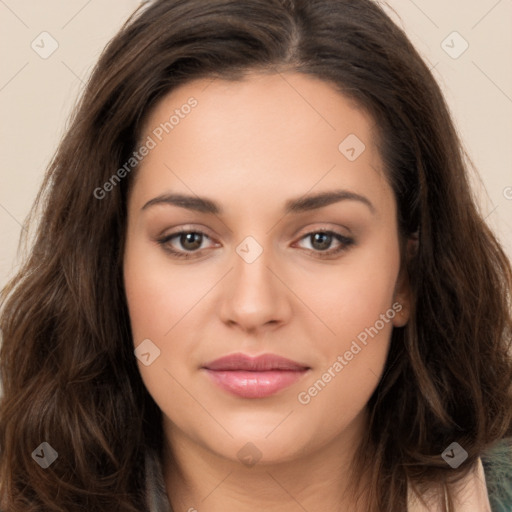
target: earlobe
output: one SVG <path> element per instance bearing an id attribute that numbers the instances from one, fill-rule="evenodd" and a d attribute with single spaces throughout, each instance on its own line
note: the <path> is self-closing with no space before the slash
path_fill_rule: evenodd
<path id="1" fill-rule="evenodd" d="M 395 310 L 396 314 L 393 320 L 393 327 L 402 327 L 408 323 L 410 314 L 410 306 L 411 302 L 409 281 L 406 270 L 402 267 L 399 277 L 397 281 L 397 286 L 395 290 L 395 295 L 393 299 L 393 309 Z"/>
<path id="2" fill-rule="evenodd" d="M 392 321 L 394 327 L 402 327 L 407 324 L 410 314 L 410 287 L 407 272 L 405 265 L 402 265 L 396 285 L 393 300 L 393 308 L 396 313 Z"/>
<path id="3" fill-rule="evenodd" d="M 395 310 L 396 314 L 393 319 L 393 327 L 403 327 L 409 321 L 410 305 L 410 288 L 409 281 L 405 265 L 402 265 L 396 285 L 393 300 L 393 309 Z"/>
<path id="4" fill-rule="evenodd" d="M 410 283 L 406 264 L 402 264 L 396 285 L 393 303 L 396 307 L 396 314 L 393 320 L 393 327 L 402 327 L 406 325 L 410 317 L 411 299 L 412 301 Z M 417 232 L 407 240 L 405 255 L 407 263 L 416 256 L 419 244 Z"/>
<path id="5" fill-rule="evenodd" d="M 409 309 L 408 304 L 404 304 L 404 302 L 398 301 L 395 302 L 398 303 L 402 306 L 402 309 L 396 313 L 396 314 L 392 321 L 394 327 L 402 327 L 406 325 L 409 319 Z"/>

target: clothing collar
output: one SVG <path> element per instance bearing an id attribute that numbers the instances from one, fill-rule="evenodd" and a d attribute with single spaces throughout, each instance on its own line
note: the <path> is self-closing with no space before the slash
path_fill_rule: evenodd
<path id="1" fill-rule="evenodd" d="M 153 449 L 148 448 L 145 455 L 146 493 L 149 512 L 173 512 L 167 494 L 164 481 L 160 458 L 157 452 Z"/>
<path id="2" fill-rule="evenodd" d="M 481 459 L 479 457 L 476 467 L 462 481 L 457 484 L 457 490 L 454 497 L 454 506 L 456 512 L 491 512 L 491 509 L 484 471 Z M 446 495 L 439 496 L 439 493 L 424 497 L 427 503 L 425 504 L 420 501 L 416 493 L 408 485 L 408 512 L 441 512 L 444 510 L 443 505 L 444 500 L 446 505 Z"/>

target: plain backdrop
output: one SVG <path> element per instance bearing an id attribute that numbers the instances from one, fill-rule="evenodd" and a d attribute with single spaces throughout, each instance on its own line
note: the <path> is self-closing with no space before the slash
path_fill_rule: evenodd
<path id="1" fill-rule="evenodd" d="M 0 288 L 13 275 L 20 261 L 17 250 L 21 227 L 35 197 L 46 168 L 66 127 L 67 118 L 102 49 L 138 4 L 136 0 L 0 0 L 0 40 L 2 50 L 0 72 L 1 159 L 0 176 Z M 444 92 L 465 146 L 481 177 L 474 182 L 484 217 L 500 238 L 508 254 L 512 258 L 512 0 L 388 0 L 386 8 L 407 34 L 428 63 Z"/>

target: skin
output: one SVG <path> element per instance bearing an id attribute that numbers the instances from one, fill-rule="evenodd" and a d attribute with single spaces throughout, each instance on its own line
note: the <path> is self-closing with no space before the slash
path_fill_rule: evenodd
<path id="1" fill-rule="evenodd" d="M 409 315 L 408 286 L 402 275 L 395 200 L 374 141 L 374 121 L 328 83 L 296 73 L 247 75 L 243 81 L 197 80 L 174 90 L 157 105 L 146 121 L 141 141 L 193 96 L 199 103 L 143 160 L 129 196 L 127 236 L 124 261 L 125 285 L 135 347 L 148 338 L 160 349 L 160 355 L 148 367 L 138 362 L 145 386 L 163 412 L 166 447 L 163 466 L 167 490 L 175 511 L 238 511 L 365 510 L 365 503 L 354 504 L 344 492 L 350 475 L 350 460 L 367 424 L 366 405 L 383 372 L 392 329 L 406 324 Z M 200 366 L 236 351 L 251 355 L 274 353 L 311 367 L 300 381 L 268 398 L 250 399 L 230 395 L 211 382 Z M 372 325 L 398 301 L 402 308 L 307 405 L 298 402 L 298 394 L 308 390 L 351 346 L 357 335 Z M 357 200 L 344 200 L 309 211 L 284 214 L 285 201 L 308 194 L 344 189 L 365 197 L 373 207 Z M 157 240 L 182 228 L 207 234 L 191 259 L 175 259 Z M 170 204 L 144 205 L 155 197 L 173 192 L 208 197 L 224 210 L 220 214 L 203 213 Z M 321 259 L 322 245 L 307 235 L 325 228 L 355 240 L 338 254 Z M 356 134 L 367 148 L 351 163 L 337 147 L 350 134 Z M 247 236 L 252 236 L 264 252 L 250 264 L 235 251 Z M 252 468 L 241 462 L 236 453 L 248 442 L 250 454 L 262 456 Z M 166 245 L 185 253 L 191 247 L 176 237 Z M 341 244 L 334 238 L 326 250 L 337 249 Z"/>

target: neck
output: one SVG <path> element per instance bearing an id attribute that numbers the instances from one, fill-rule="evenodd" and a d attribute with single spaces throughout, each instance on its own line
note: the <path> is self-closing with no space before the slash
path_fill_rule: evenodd
<path id="1" fill-rule="evenodd" d="M 259 509 L 268 512 L 296 512 L 302 510 L 311 510 L 367 512 L 368 507 L 362 498 L 356 503 L 349 490 L 352 462 L 365 427 L 366 416 L 363 412 L 341 435 L 310 451 L 305 450 L 288 460 L 269 463 L 258 463 L 249 467 L 239 461 L 224 457 L 195 441 L 174 426 L 164 421 L 166 444 L 164 451 L 163 472 L 168 495 L 174 512 L 252 512 Z"/>

